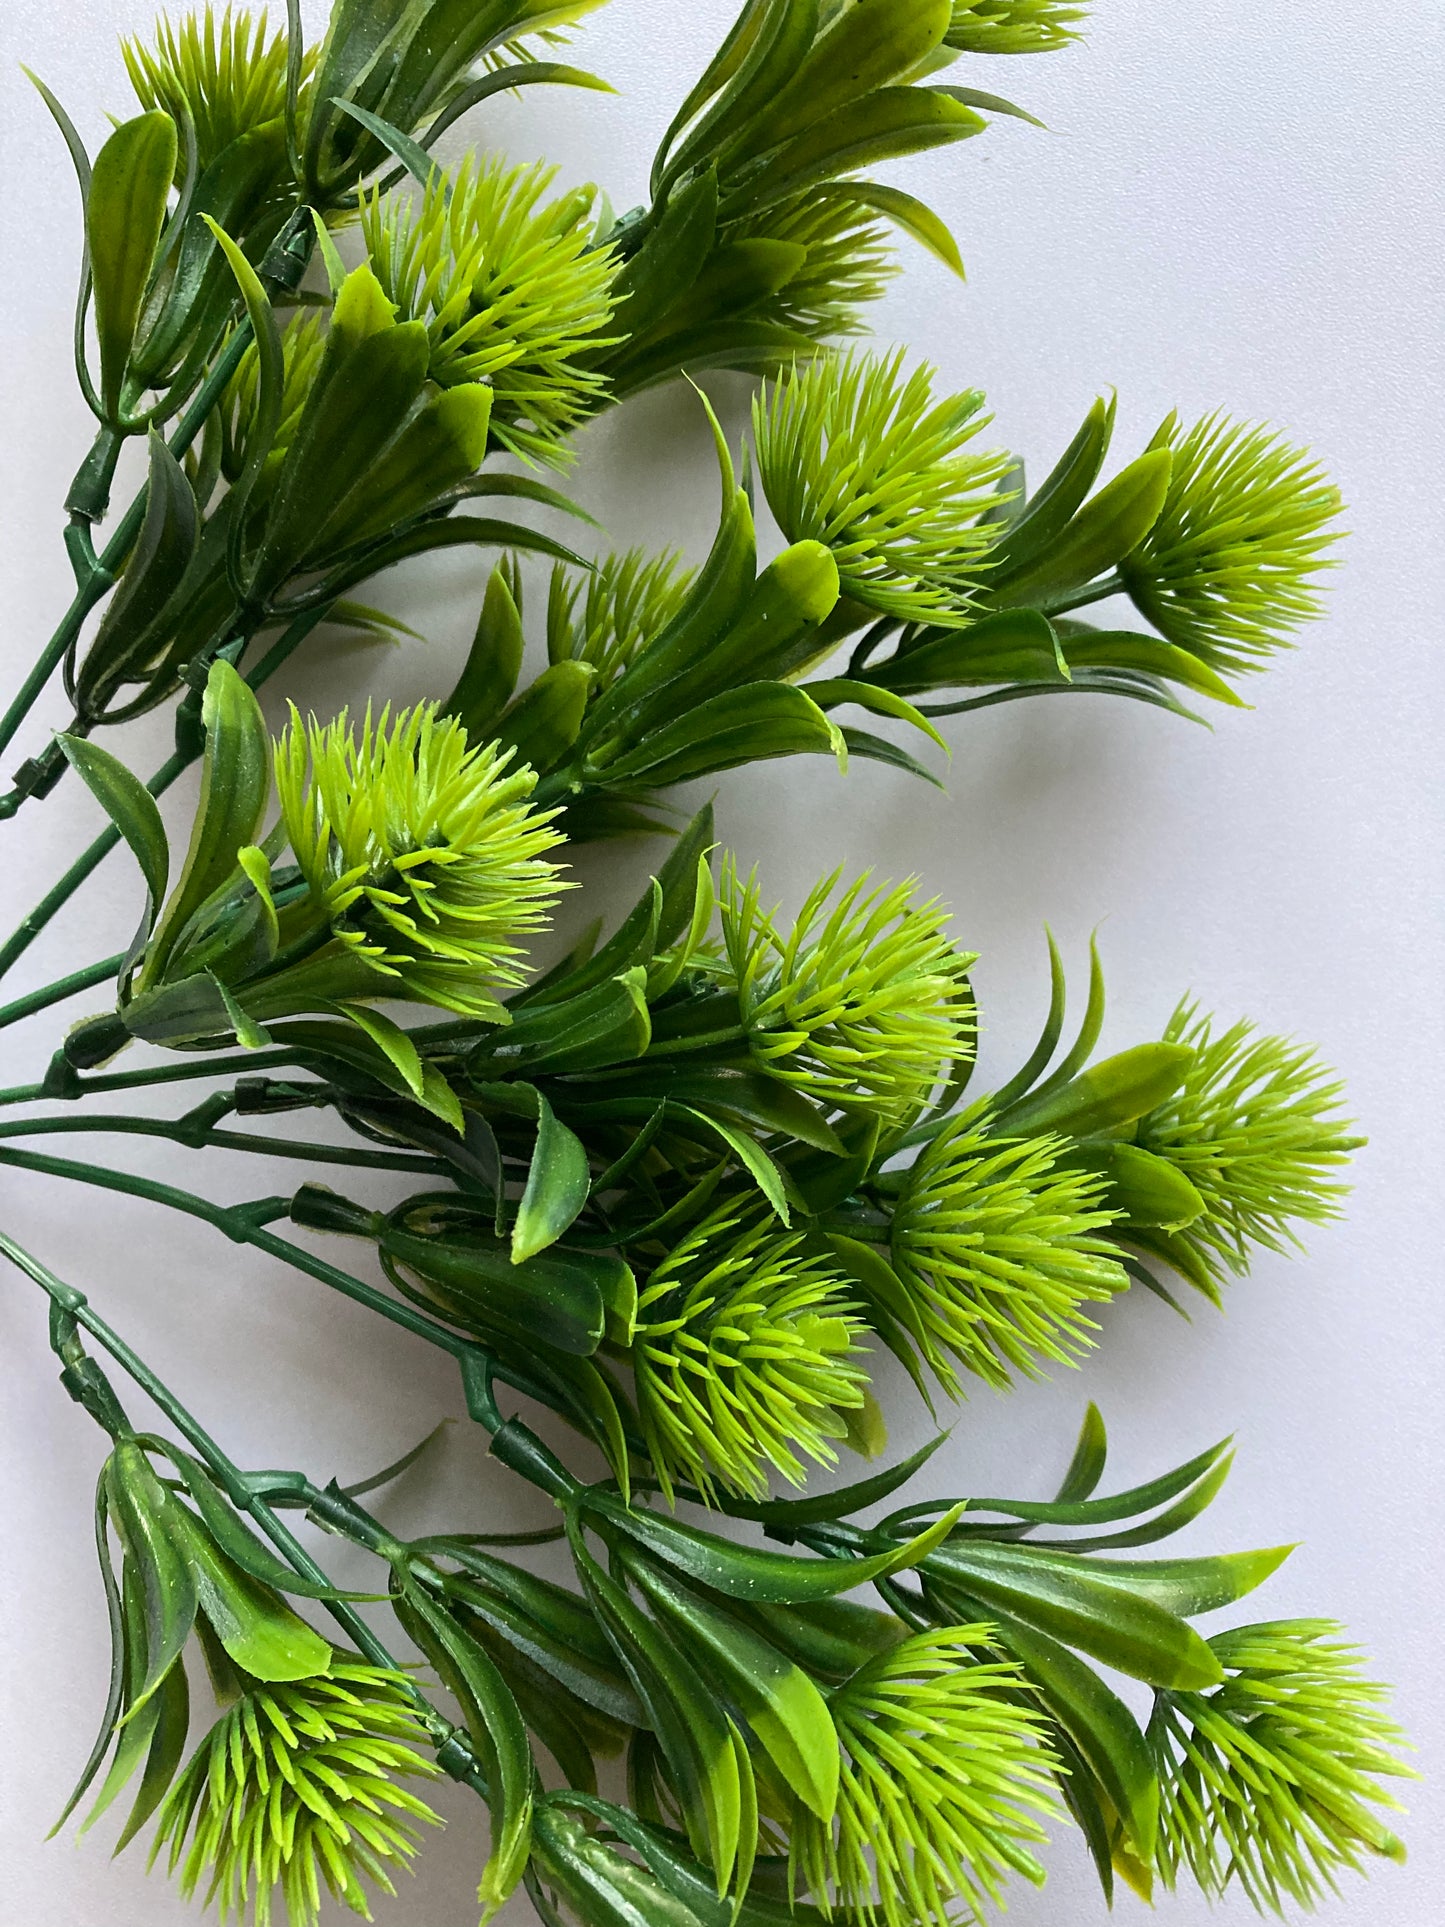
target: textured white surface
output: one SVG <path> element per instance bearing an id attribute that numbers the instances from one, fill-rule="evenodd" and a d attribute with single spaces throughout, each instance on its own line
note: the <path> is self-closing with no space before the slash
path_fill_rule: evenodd
<path id="1" fill-rule="evenodd" d="M 1255 712 L 1223 714 L 1213 735 L 1153 711 L 1059 699 L 958 720 L 949 799 L 865 765 L 841 784 L 823 765 L 781 764 L 722 784 L 722 834 L 784 896 L 836 863 L 920 873 L 956 905 L 959 934 L 980 951 L 988 1065 L 1011 1066 L 1041 1017 L 1046 918 L 1080 975 L 1089 931 L 1102 922 L 1115 1048 L 1157 1031 L 1181 991 L 1315 1040 L 1343 1072 L 1370 1138 L 1346 1224 L 1315 1236 L 1304 1261 L 1262 1260 L 1220 1318 L 1203 1308 L 1191 1326 L 1140 1294 L 1111 1309 L 1099 1355 L 1077 1376 L 969 1405 L 929 1475 L 939 1489 L 1043 1491 L 1065 1460 L 1086 1396 L 1110 1419 L 1121 1484 L 1163 1468 L 1231 1429 L 1241 1450 L 1232 1485 L 1190 1539 L 1199 1550 L 1303 1540 L 1283 1574 L 1241 1616 L 1332 1613 L 1348 1623 L 1398 1690 L 1428 1781 L 1411 1793 L 1411 1864 L 1350 1885 L 1320 1918 L 1359 1927 L 1427 1927 L 1441 1918 L 1440 1483 L 1441 854 L 1438 627 L 1445 601 L 1440 332 L 1442 30 L 1438 0 L 1406 0 L 1367 19 L 1328 0 L 1203 0 L 1185 9 L 1103 0 L 1087 46 L 1049 61 L 996 62 L 983 79 L 1039 111 L 1051 134 L 1004 123 L 977 144 L 898 173 L 949 217 L 971 267 L 967 290 L 915 252 L 876 326 L 938 362 L 948 383 L 988 389 L 1001 434 L 1042 472 L 1101 385 L 1119 386 L 1122 451 L 1137 449 L 1169 406 L 1267 417 L 1315 446 L 1345 490 L 1353 529 L 1326 622 L 1254 689 Z M 4 1175 L 3 1223 L 93 1296 L 244 1461 L 355 1475 L 395 1456 L 458 1399 L 445 1361 L 190 1224 Z M 27 1927 L 168 1927 L 193 1915 L 134 1850 L 112 1867 L 103 1838 L 42 1844 L 99 1716 L 107 1657 L 88 1512 L 101 1441 L 55 1386 L 40 1301 L 11 1277 L 0 1293 L 4 1378 L 0 1922 Z M 145 0 L 9 0 L 0 23 L 3 134 L 3 691 L 9 694 L 67 597 L 57 508 L 87 431 L 67 373 L 78 210 L 62 150 L 15 64 L 24 58 L 58 90 L 93 144 L 126 96 L 113 39 L 148 24 Z M 583 58 L 622 87 L 622 98 L 554 93 L 496 113 L 485 138 L 606 183 L 619 207 L 639 197 L 655 136 L 729 17 L 731 0 L 614 0 L 585 37 Z M 600 423 L 585 439 L 581 488 L 619 542 L 703 544 L 715 500 L 704 428 L 686 392 L 667 391 Z M 479 590 L 475 565 L 445 564 L 394 588 L 432 647 L 307 662 L 293 691 L 332 705 L 343 686 L 417 696 L 445 689 Z M 465 1927 L 482 1847 L 476 1803 L 454 1793 L 451 1825 L 383 1921 Z M 71 782 L 3 831 L 6 906 L 24 909 L 99 820 Z M 136 916 L 134 880 L 119 860 L 15 973 L 17 992 L 124 942 Z M 457 1431 L 439 1497 L 400 1486 L 390 1516 L 484 1525 L 528 1506 Z M 1047 1893 L 1014 1896 L 1018 1927 L 1086 1927 L 1107 1917 L 1077 1841 L 1060 1840 Z M 249 1196 L 290 1186 L 296 1170 L 242 1171 L 159 1150 L 133 1165 Z M 6 1084 L 38 1073 L 54 1037 L 46 1019 L 5 1034 Z M 1187 1893 L 1159 1908 L 1183 1927 L 1250 1918 L 1238 1898 L 1213 1911 Z M 898 1448 L 924 1436 L 924 1415 L 891 1385 Z M 55 696 L 38 709 L 25 748 L 64 720 Z M 143 767 L 164 752 L 160 729 L 132 736 Z M 738 425 L 747 384 L 716 386 Z M 644 852 L 616 860 L 629 883 L 646 872 Z"/>

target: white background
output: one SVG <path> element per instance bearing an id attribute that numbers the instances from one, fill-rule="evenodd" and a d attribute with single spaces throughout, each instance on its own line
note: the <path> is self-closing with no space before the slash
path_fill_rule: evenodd
<path id="1" fill-rule="evenodd" d="M 1137 452 L 1169 407 L 1267 418 L 1316 448 L 1345 492 L 1351 529 L 1328 615 L 1211 733 L 1151 710 L 1058 698 L 957 721 L 948 798 L 871 766 L 773 765 L 721 784 L 721 832 L 784 898 L 836 863 L 921 875 L 956 905 L 959 937 L 982 952 L 986 1068 L 1012 1069 L 1042 1016 L 1046 919 L 1081 982 L 1089 930 L 1100 924 L 1112 995 L 1107 1046 L 1156 1035 L 1181 991 L 1315 1041 L 1343 1071 L 1370 1142 L 1345 1224 L 1316 1234 L 1303 1261 L 1262 1259 L 1219 1316 L 1202 1305 L 1192 1325 L 1138 1293 L 1108 1311 L 1102 1349 L 1082 1372 L 1002 1398 L 979 1393 L 927 1475 L 937 1490 L 1045 1492 L 1064 1464 L 1087 1396 L 1109 1417 L 1122 1486 L 1235 1431 L 1240 1462 L 1228 1490 L 1189 1539 L 1199 1550 L 1303 1541 L 1283 1573 L 1236 1617 L 1328 1613 L 1348 1623 L 1398 1694 L 1429 1779 L 1409 1793 L 1412 1858 L 1320 1910 L 1326 1921 L 1420 1927 L 1441 1919 L 1440 1553 L 1441 794 L 1437 766 L 1442 555 L 1440 18 L 1437 0 L 1405 0 L 1367 17 L 1326 0 L 1203 0 L 1185 9 L 1106 0 L 1083 47 L 1047 60 L 992 62 L 978 81 L 1031 105 L 1053 131 L 1002 123 L 979 142 L 896 173 L 949 217 L 971 268 L 967 289 L 915 251 L 875 325 L 939 364 L 945 382 L 988 389 L 999 434 L 1043 472 L 1101 387 L 1120 389 L 1120 457 Z M 400 1453 L 458 1400 L 446 1361 L 187 1221 L 6 1174 L 2 1220 L 123 1328 L 241 1460 L 356 1477 Z M 12 1275 L 0 1295 L 5 1370 L 1 1923 L 27 1927 L 162 1927 L 191 1913 L 135 1848 L 112 1867 L 104 1834 L 42 1844 L 90 1741 L 104 1693 L 106 1634 L 88 1515 L 102 1441 L 55 1385 L 40 1297 Z M 114 38 L 148 24 L 144 0 L 9 0 L 0 29 L 5 228 L 1 283 L 3 692 L 15 687 L 68 596 L 58 508 L 88 431 L 67 370 L 79 217 L 63 149 L 15 66 L 23 58 L 58 89 L 93 147 L 128 100 Z M 558 93 L 495 111 L 477 137 L 605 183 L 620 208 L 640 198 L 655 137 L 729 19 L 729 0 L 615 0 L 584 37 L 582 58 L 619 85 L 620 98 Z M 583 438 L 579 489 L 619 542 L 705 546 L 716 491 L 697 405 L 675 388 L 602 421 Z M 480 563 L 432 563 L 388 592 L 431 641 L 396 653 L 335 648 L 298 666 L 293 692 L 326 708 L 371 687 L 412 699 L 446 690 L 480 592 Z M 412 1477 L 386 1503 L 395 1524 L 493 1525 L 536 1513 L 457 1426 L 433 1486 Z M 29 905 L 101 819 L 74 782 L 0 831 L 7 919 Z M 14 974 L 16 992 L 120 946 L 135 922 L 138 885 L 120 858 Z M 444 1794 L 453 1823 L 382 1920 L 465 1927 L 483 1842 L 474 1801 Z M 1013 1897 L 1019 1927 L 1086 1927 L 1107 1917 L 1077 1839 L 1053 1847 L 1051 1887 Z M 142 1145 L 133 1165 L 236 1197 L 289 1188 L 297 1175 Z M 5 1033 L 5 1084 L 38 1075 L 59 1028 L 50 1017 Z M 1180 1923 L 1245 1920 L 1248 1909 L 1183 1894 L 1159 1909 Z M 889 1380 L 899 1449 L 925 1436 L 924 1414 Z M 634 885 L 650 859 L 636 848 L 585 866 Z M 36 711 L 26 750 L 65 720 L 54 694 Z M 132 736 L 139 768 L 165 753 L 161 729 Z M 737 427 L 748 384 L 714 384 Z"/>

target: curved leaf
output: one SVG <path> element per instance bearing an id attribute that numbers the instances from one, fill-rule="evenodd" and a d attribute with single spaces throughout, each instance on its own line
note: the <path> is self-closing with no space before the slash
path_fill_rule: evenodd
<path id="1" fill-rule="evenodd" d="M 178 146 L 176 128 L 169 115 L 159 111 L 143 114 L 118 126 L 96 156 L 86 204 L 86 233 L 92 268 L 96 325 L 100 352 L 101 398 L 108 420 L 119 420 L 125 376 L 175 174 Z"/>

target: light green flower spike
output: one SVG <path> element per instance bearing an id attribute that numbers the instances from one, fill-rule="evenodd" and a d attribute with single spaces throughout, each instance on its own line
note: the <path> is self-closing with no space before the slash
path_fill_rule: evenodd
<path id="1" fill-rule="evenodd" d="M 837 561 L 844 596 L 902 621 L 961 623 L 997 529 L 979 519 L 996 501 L 1009 458 L 997 451 L 970 452 L 967 446 L 988 422 L 979 390 L 935 400 L 928 366 L 906 373 L 902 351 L 889 356 L 852 351 L 796 365 L 753 403 L 754 435 L 763 487 L 778 524 L 791 542 L 813 538 L 829 548 Z"/>
<path id="2" fill-rule="evenodd" d="M 1208 1642 L 1228 1677 L 1212 1694 L 1160 1694 L 1148 1735 L 1163 1785 L 1156 1864 L 1171 1891 L 1183 1870 L 1213 1899 L 1235 1883 L 1260 1912 L 1281 1913 L 1288 1902 L 1307 1909 L 1337 1891 L 1336 1875 L 1374 1854 L 1402 1862 L 1405 1849 L 1372 1808 L 1400 1809 L 1379 1784 L 1380 1777 L 1414 1777 L 1389 1750 L 1404 1744 L 1400 1728 L 1379 1709 L 1387 1690 L 1359 1677 L 1359 1653 L 1338 1639 L 1343 1629 L 1329 1620 L 1259 1624 L 1230 1631 Z"/>
<path id="3" fill-rule="evenodd" d="M 1018 1666 L 993 1657 L 990 1626 L 974 1623 L 910 1638 L 863 1666 L 830 1697 L 843 1757 L 836 1820 L 829 1826 L 799 1802 L 793 1817 L 791 1851 L 795 1876 L 823 1901 L 831 1893 L 853 1919 L 890 1927 L 952 1927 L 998 1905 L 1008 1876 L 1017 1873 L 1042 1886 L 1044 1871 L 1031 1849 L 1047 1838 L 1040 1818 L 1058 1811 L 1047 1789 L 1056 1762 L 1043 1737 L 1043 1721 L 1021 1700 L 1025 1686 Z"/>
<path id="4" fill-rule="evenodd" d="M 250 1684 L 203 1740 L 169 1795 L 159 1820 L 151 1860 L 165 1850 L 187 1899 L 200 1888 L 225 1922 L 250 1917 L 256 1927 L 269 1927 L 274 1890 L 280 1890 L 289 1927 L 315 1927 L 324 1891 L 369 1920 L 367 1884 L 394 1894 L 392 1874 L 405 1868 L 415 1852 L 419 1826 L 442 1824 L 430 1807 L 399 1780 L 438 1777 L 439 1769 L 415 1749 L 425 1739 L 404 1676 L 339 1656 L 328 1674 L 289 1685 Z"/>
<path id="5" fill-rule="evenodd" d="M 453 177 L 434 176 L 425 191 L 383 198 L 377 190 L 362 199 L 362 228 L 372 265 L 400 320 L 424 321 L 431 345 L 430 376 L 443 386 L 486 380 L 494 390 L 493 435 L 516 454 L 559 464 L 570 458 L 557 439 L 598 406 L 606 383 L 584 360 L 601 345 L 611 313 L 612 251 L 593 246 L 595 190 L 587 186 L 547 201 L 556 170 L 539 164 L 515 167 L 467 160 Z"/>
<path id="6" fill-rule="evenodd" d="M 1054 51 L 1076 40 L 1089 9 L 1066 0 L 955 0 L 952 22 L 944 43 L 958 51 L 1000 55 L 1019 55 Z"/>
<path id="7" fill-rule="evenodd" d="M 1343 507 L 1340 495 L 1307 451 L 1296 449 L 1265 428 L 1213 414 L 1184 434 L 1175 415 L 1168 417 L 1150 446 L 1173 450 L 1172 476 L 1163 508 L 1142 544 L 1120 566 L 1120 577 L 1139 610 L 1169 640 L 1221 670 L 1257 670 L 1302 625 L 1319 616 L 1323 608 L 1315 584 L 1341 531 L 1328 527 Z"/>
<path id="8" fill-rule="evenodd" d="M 965 975 L 974 958 L 952 947 L 944 930 L 948 919 L 937 900 L 915 903 L 915 882 L 871 886 L 866 872 L 833 897 L 841 872 L 825 877 L 810 893 L 786 937 L 762 905 L 755 873 L 743 882 L 730 862 L 725 869 L 719 907 L 725 951 L 736 985 L 750 1050 L 767 1071 L 829 1106 L 858 1106 L 897 1124 L 911 1119 L 973 1045 L 972 1010 Z"/>
<path id="9" fill-rule="evenodd" d="M 1344 1085 L 1304 1046 L 1259 1033 L 1246 1021 L 1216 1033 L 1213 1021 L 1185 1002 L 1166 1029 L 1165 1041 L 1189 1045 L 1197 1054 L 1177 1094 L 1139 1123 L 1138 1144 L 1175 1164 L 1205 1200 L 1205 1213 L 1175 1236 L 1191 1249 L 1217 1283 L 1247 1270 L 1251 1245 L 1278 1251 L 1300 1248 L 1294 1223 L 1321 1224 L 1336 1218 L 1349 1186 L 1337 1175 L 1366 1140 L 1352 1134 L 1340 1108 Z"/>
<path id="10" fill-rule="evenodd" d="M 268 38 L 267 14 L 238 11 L 228 5 L 219 17 L 213 7 L 187 16 L 178 26 L 163 17 L 157 24 L 154 48 L 147 47 L 137 38 L 122 41 L 122 57 L 141 108 L 165 111 L 180 125 L 188 119 L 195 132 L 198 166 L 204 171 L 232 142 L 261 127 L 278 123 L 285 114 L 287 81 L 287 38 L 284 28 Z M 304 72 L 308 77 L 315 61 L 314 51 L 306 55 Z"/>
<path id="11" fill-rule="evenodd" d="M 1014 1372 L 1040 1377 L 1042 1360 L 1072 1365 L 1089 1345 L 1094 1326 L 1082 1308 L 1127 1289 L 1128 1278 L 1103 1233 L 1115 1216 L 1099 1202 L 1104 1188 L 1098 1177 L 1056 1166 L 1065 1144 L 1057 1138 L 1009 1140 L 988 1136 L 961 1117 L 924 1148 L 910 1171 L 897 1201 L 893 1225 L 893 1262 L 913 1300 L 929 1364 L 949 1391 L 958 1389 L 945 1353 L 992 1386 L 1007 1387 Z"/>
<path id="12" fill-rule="evenodd" d="M 541 928 L 561 886 L 557 866 L 545 859 L 564 839 L 526 802 L 536 779 L 526 766 L 513 768 L 493 743 L 470 748 L 461 725 L 425 706 L 353 725 L 345 712 L 329 724 L 304 723 L 296 711 L 275 749 L 275 774 L 285 832 L 314 900 L 324 906 L 330 932 L 373 971 L 395 980 L 397 994 L 475 1016 L 497 1016 L 496 990 L 521 983 L 521 939 Z"/>
<path id="13" fill-rule="evenodd" d="M 857 1360 L 863 1326 L 834 1271 L 803 1251 L 801 1237 L 771 1230 L 732 1205 L 717 1209 L 659 1264 L 640 1298 L 632 1354 L 640 1416 L 649 1456 L 669 1503 L 679 1480 L 692 1483 L 710 1500 L 719 1488 L 757 1498 L 766 1492 L 769 1466 L 797 1485 L 806 1477 L 802 1456 L 829 1466 L 837 1461 L 832 1441 L 849 1436 L 843 1413 L 864 1407 L 867 1375 Z"/>

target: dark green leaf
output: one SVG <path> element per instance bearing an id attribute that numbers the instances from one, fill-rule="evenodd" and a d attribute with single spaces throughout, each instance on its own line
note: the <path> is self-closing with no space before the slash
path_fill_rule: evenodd
<path id="1" fill-rule="evenodd" d="M 522 619 L 503 568 L 498 565 L 490 575 L 473 640 L 459 680 L 443 707 L 443 714 L 457 717 L 471 738 L 483 736 L 510 701 L 520 673 L 524 647 Z"/>
<path id="2" fill-rule="evenodd" d="M 108 752 L 84 738 L 63 735 L 58 739 L 67 758 L 111 819 L 136 858 L 148 888 L 151 916 L 164 900 L 169 877 L 169 846 L 160 813 L 152 795 L 126 766 Z"/>
<path id="3" fill-rule="evenodd" d="M 512 1232 L 511 1253 L 514 1264 L 520 1264 L 556 1243 L 585 1205 L 591 1180 L 587 1152 L 575 1134 L 557 1120 L 545 1097 L 539 1094 L 537 1139 L 523 1195 Z"/>
<path id="4" fill-rule="evenodd" d="M 198 1602 L 190 1565 L 178 1546 L 175 1521 L 180 1509 L 156 1476 L 142 1447 L 134 1441 L 122 1441 L 114 1450 L 105 1473 L 107 1506 L 139 1583 L 143 1605 L 145 1650 L 143 1675 L 127 1682 L 127 1720 L 150 1698 L 183 1650 L 195 1619 Z"/>
<path id="5" fill-rule="evenodd" d="M 865 1480 L 807 1498 L 790 1500 L 746 1501 L 730 1496 L 725 1501 L 725 1510 L 733 1516 L 756 1520 L 773 1530 L 782 1531 L 821 1522 L 832 1522 L 848 1517 L 892 1495 L 913 1477 L 949 1437 L 940 1433 L 904 1461 Z"/>
<path id="6" fill-rule="evenodd" d="M 101 373 L 101 398 L 109 420 L 119 419 L 126 371 L 165 216 L 176 168 L 177 138 L 175 123 L 160 111 L 143 114 L 116 127 L 96 157 L 86 207 L 86 233 L 91 262 Z"/>

